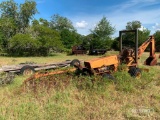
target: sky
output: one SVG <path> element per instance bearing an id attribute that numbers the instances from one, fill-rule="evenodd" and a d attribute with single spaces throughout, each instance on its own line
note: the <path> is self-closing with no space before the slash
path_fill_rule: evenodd
<path id="1" fill-rule="evenodd" d="M 77 30 L 78 34 L 86 35 L 90 33 L 90 30 L 94 29 L 94 28 L 103 17 L 106 17 L 109 22 L 110 22 L 112 26 L 116 28 L 116 32 L 114 33 L 113 37 L 117 37 L 120 30 L 124 30 L 127 24 L 127 22 L 131 22 L 137 20 L 141 22 L 142 24 L 142 28 L 146 28 L 150 30 L 152 35 L 156 30 L 160 30 L 160 0 L 35 0 L 37 4 L 37 8 L 39 12 L 40 13 L 33 16 L 37 19 L 42 18 L 49 20 L 47 21 L 51 20 L 51 16 L 55 14 L 59 14 L 61 16 L 66 17 L 70 20 L 72 21 L 73 25 Z M 25 0 L 14 0 L 15 2 L 20 3 L 24 3 Z"/>

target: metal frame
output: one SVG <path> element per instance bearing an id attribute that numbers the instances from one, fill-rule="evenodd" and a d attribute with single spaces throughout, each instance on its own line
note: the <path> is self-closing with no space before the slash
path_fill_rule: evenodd
<path id="1" fill-rule="evenodd" d="M 122 37 L 123 33 L 129 33 L 127 32 L 135 33 L 135 62 L 138 63 L 138 29 L 134 30 L 125 30 L 119 31 L 119 36 L 120 42 L 119 40 L 120 53 L 122 52 Z"/>

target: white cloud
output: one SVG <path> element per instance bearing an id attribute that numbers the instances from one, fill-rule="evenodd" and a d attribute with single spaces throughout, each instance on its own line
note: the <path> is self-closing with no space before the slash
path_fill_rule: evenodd
<path id="1" fill-rule="evenodd" d="M 115 32 L 114 36 L 118 36 L 118 31 L 125 29 L 127 22 L 131 22 L 132 21 L 137 20 L 141 22 L 143 26 L 144 27 L 150 30 L 151 30 L 151 34 L 155 32 L 154 31 L 152 27 L 152 25 L 159 21 L 160 14 L 153 14 L 156 13 L 160 13 L 160 9 L 159 7 L 152 9 L 141 9 L 141 7 L 147 6 L 152 4 L 152 5 L 157 3 L 158 2 L 160 3 L 158 0 L 130 0 L 132 1 L 131 3 L 127 2 L 127 3 L 115 6 L 115 7 L 119 9 L 117 9 L 110 13 L 111 14 L 106 14 L 107 18 L 111 21 L 112 25 L 115 26 L 116 30 L 116 34 Z M 143 2 L 147 2 L 142 4 L 139 4 Z M 160 27 L 159 25 L 159 27 L 157 26 L 159 29 Z M 135 9 L 132 9 L 133 8 Z"/>
<path id="2" fill-rule="evenodd" d="M 143 31 L 147 29 L 143 26 L 140 26 L 142 27 L 138 29 L 141 31 Z"/>
<path id="3" fill-rule="evenodd" d="M 151 34 L 152 34 L 156 31 L 154 30 L 160 29 L 160 24 L 158 24 L 159 20 L 160 16 L 158 13 L 160 13 L 160 7 L 159 7 L 152 9 L 148 9 L 148 6 L 153 6 L 151 5 L 159 4 L 160 2 L 159 0 L 130 0 L 125 3 L 119 4 L 120 5 L 111 6 L 111 8 L 106 7 L 106 11 L 104 10 L 105 11 L 101 14 L 94 15 L 85 13 L 82 15 L 78 15 L 75 17 L 69 18 L 76 24 L 77 30 L 80 34 L 86 35 L 90 33 L 90 31 L 89 30 L 94 28 L 97 23 L 101 20 L 103 16 L 107 16 L 106 17 L 110 22 L 112 26 L 115 26 L 116 30 L 115 34 L 112 36 L 117 37 L 120 30 L 124 30 L 126 28 L 127 22 L 135 21 L 136 20 L 141 22 L 143 26 L 141 29 L 148 28 L 146 29 L 151 30 Z M 83 22 L 75 22 L 80 20 L 84 20 L 89 21 L 85 27 L 81 27 L 79 26 L 83 26 Z M 144 8 L 146 9 L 141 9 Z M 110 12 L 107 11 L 109 10 Z M 80 29 L 83 28 L 85 29 Z M 155 24 L 156 22 L 157 24 Z M 85 21 L 84 22 L 85 24 Z"/>
<path id="4" fill-rule="evenodd" d="M 83 20 L 84 21 L 79 22 L 76 22 L 76 27 L 79 28 L 87 28 L 85 27 L 89 24 L 87 22 Z"/>
<path id="5" fill-rule="evenodd" d="M 155 30 L 155 31 L 160 30 L 160 24 L 159 23 L 155 23 L 155 25 L 151 27 Z"/>

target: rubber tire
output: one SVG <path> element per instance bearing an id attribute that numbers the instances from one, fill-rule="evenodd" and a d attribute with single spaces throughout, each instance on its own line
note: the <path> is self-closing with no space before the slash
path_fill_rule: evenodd
<path id="1" fill-rule="evenodd" d="M 77 59 L 75 59 L 71 61 L 70 66 L 74 66 L 74 65 L 77 61 L 80 65 L 80 61 Z"/>
<path id="2" fill-rule="evenodd" d="M 140 69 L 135 67 L 131 67 L 128 72 L 132 77 L 137 77 L 137 74 L 140 73 L 141 75 L 141 70 Z"/>
<path id="3" fill-rule="evenodd" d="M 27 65 L 25 66 L 24 66 L 20 69 L 20 73 L 23 75 L 24 75 L 24 71 L 28 69 L 29 69 L 34 73 L 35 72 L 34 67 Z"/>
<path id="4" fill-rule="evenodd" d="M 105 79 L 107 78 L 108 79 L 115 80 L 115 78 L 110 74 L 105 73 L 101 76 Z"/>

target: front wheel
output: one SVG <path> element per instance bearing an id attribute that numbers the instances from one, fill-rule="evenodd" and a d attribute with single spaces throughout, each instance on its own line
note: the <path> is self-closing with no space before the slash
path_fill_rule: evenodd
<path id="1" fill-rule="evenodd" d="M 131 67 L 128 72 L 132 77 L 140 78 L 141 76 L 141 70 L 140 69 L 135 67 Z"/>

